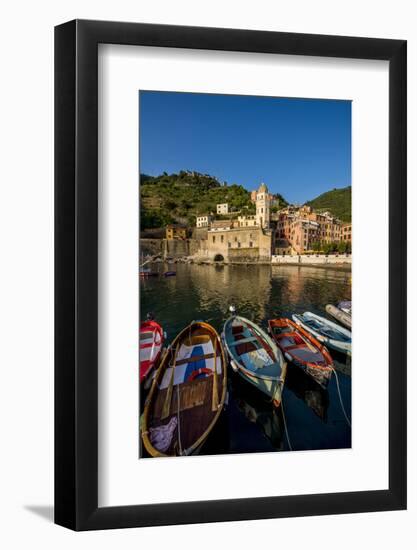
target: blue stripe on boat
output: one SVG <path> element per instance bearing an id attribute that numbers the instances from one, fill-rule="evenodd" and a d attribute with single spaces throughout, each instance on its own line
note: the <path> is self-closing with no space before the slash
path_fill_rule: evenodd
<path id="1" fill-rule="evenodd" d="M 186 381 L 193 371 L 195 371 L 206 366 L 205 359 L 202 359 L 197 361 L 189 363 L 188 364 L 185 371 L 184 377 L 184 381 Z M 192 357 L 202 355 L 204 355 L 204 348 L 201 346 L 195 346 L 192 351 L 191 356 Z"/>

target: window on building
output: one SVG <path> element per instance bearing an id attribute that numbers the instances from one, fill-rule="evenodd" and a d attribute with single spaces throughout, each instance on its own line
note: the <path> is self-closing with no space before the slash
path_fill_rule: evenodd
<path id="1" fill-rule="evenodd" d="M 232 243 L 228 242 L 228 248 L 231 248 L 231 244 Z"/>
<path id="2" fill-rule="evenodd" d="M 215 236 L 213 236 L 212 239 L 213 243 L 215 243 Z"/>
<path id="3" fill-rule="evenodd" d="M 253 247 L 253 243 L 251 240 L 249 243 L 249 247 Z"/>
<path id="4" fill-rule="evenodd" d="M 241 246 L 241 244 L 239 241 L 238 243 L 238 248 L 242 247 Z"/>
<path id="5" fill-rule="evenodd" d="M 236 243 L 238 239 L 237 238 L 236 236 L 234 239 L 234 240 Z"/>
<path id="6" fill-rule="evenodd" d="M 221 239 L 221 243 L 223 243 L 224 239 L 224 237 L 222 234 L 220 238 Z"/>

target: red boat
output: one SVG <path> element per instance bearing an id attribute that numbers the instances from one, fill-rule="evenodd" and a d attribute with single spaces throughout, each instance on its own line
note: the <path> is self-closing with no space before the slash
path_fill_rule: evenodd
<path id="1" fill-rule="evenodd" d="M 140 382 L 142 383 L 152 370 L 158 363 L 161 355 L 164 339 L 164 335 L 162 327 L 155 320 L 147 320 L 142 322 L 140 328 Z"/>
<path id="2" fill-rule="evenodd" d="M 313 336 L 301 327 L 288 318 L 268 320 L 270 334 L 286 358 L 305 372 L 324 388 L 326 387 L 331 377 L 333 369 L 333 361 L 326 347 Z"/>

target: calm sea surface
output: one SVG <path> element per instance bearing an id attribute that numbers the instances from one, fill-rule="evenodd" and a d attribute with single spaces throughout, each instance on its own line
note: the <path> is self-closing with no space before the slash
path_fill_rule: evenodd
<path id="1" fill-rule="evenodd" d="M 178 332 L 194 320 L 203 320 L 213 325 L 220 334 L 231 304 L 236 306 L 238 314 L 257 322 L 266 330 L 268 318 L 290 317 L 294 313 L 313 312 L 326 317 L 325 305 L 351 298 L 351 272 L 343 269 L 301 266 L 215 266 L 211 265 L 173 264 L 152 264 L 152 271 L 177 271 L 176 277 L 154 277 L 140 282 L 140 304 L 141 320 L 151 311 L 167 333 L 168 342 L 172 341 Z M 290 450 L 284 427 L 283 411 L 274 409 L 267 397 L 228 368 L 228 403 L 213 431 L 210 435 L 200 454 L 261 452 Z M 325 391 L 297 368 L 289 364 L 283 395 L 283 408 L 292 450 L 342 448 L 351 447 L 351 430 L 343 416 L 334 375 Z M 329 350 L 334 360 L 340 386 L 341 395 L 348 417 L 351 418 L 351 368 L 350 357 Z"/>

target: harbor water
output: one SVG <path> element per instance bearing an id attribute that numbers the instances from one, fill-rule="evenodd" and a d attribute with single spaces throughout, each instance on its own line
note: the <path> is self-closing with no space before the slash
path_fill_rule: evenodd
<path id="1" fill-rule="evenodd" d="M 283 317 L 291 318 L 292 314 L 309 311 L 328 318 L 324 306 L 351 299 L 351 270 L 346 268 L 283 265 L 211 265 L 154 263 L 150 265 L 152 271 L 159 271 L 161 276 L 140 280 L 140 316 L 142 320 L 151 312 L 167 334 L 167 343 L 171 342 L 179 332 L 193 320 L 203 320 L 213 325 L 220 334 L 229 315 L 228 308 L 233 304 L 239 314 L 257 323 L 266 331 L 268 319 Z M 334 373 L 326 391 L 299 369 L 289 363 L 283 394 L 282 408 L 275 410 L 269 398 L 244 380 L 228 366 L 228 403 L 214 428 L 199 454 L 215 454 L 346 448 L 351 447 L 351 429 L 344 416 Z M 340 395 L 348 417 L 351 418 L 351 358 L 329 349 L 334 362 L 340 389 Z M 168 270 L 176 271 L 176 276 L 166 278 L 161 275 Z M 141 411 L 145 395 L 141 394 Z"/>

